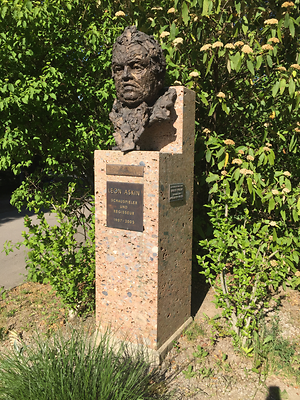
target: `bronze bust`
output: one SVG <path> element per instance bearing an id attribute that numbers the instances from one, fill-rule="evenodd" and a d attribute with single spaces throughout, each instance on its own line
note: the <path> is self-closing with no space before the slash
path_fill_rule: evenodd
<path id="1" fill-rule="evenodd" d="M 116 88 L 117 98 L 114 103 L 112 110 L 109 116 L 115 128 L 114 137 L 117 145 L 115 149 L 125 152 L 133 150 L 140 150 L 139 140 L 142 135 L 147 133 L 147 129 L 155 123 L 160 121 L 164 121 L 170 119 L 170 110 L 174 104 L 176 93 L 174 89 L 164 89 L 164 81 L 166 64 L 162 49 L 153 37 L 137 30 L 136 26 L 126 27 L 121 36 L 118 37 L 113 47 L 112 66 L 112 74 Z"/>

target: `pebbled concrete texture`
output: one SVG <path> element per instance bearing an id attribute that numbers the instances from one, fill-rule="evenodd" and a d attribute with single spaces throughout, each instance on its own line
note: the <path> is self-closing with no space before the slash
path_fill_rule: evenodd
<path id="1" fill-rule="evenodd" d="M 96 255 L 96 320 L 98 325 L 110 327 L 120 339 L 144 343 L 148 348 L 159 352 L 172 336 L 190 320 L 191 310 L 191 270 L 193 195 L 194 93 L 182 87 L 176 87 L 177 97 L 172 123 L 162 125 L 158 130 L 151 133 L 151 140 L 145 136 L 143 148 L 150 148 L 146 151 L 135 151 L 124 154 L 119 151 L 95 151 L 95 199 L 96 211 L 95 215 Z M 106 218 L 110 205 L 106 203 L 106 190 L 109 194 L 115 183 L 115 191 L 125 183 L 143 186 L 143 229 L 135 231 L 129 228 L 118 229 L 107 223 Z M 144 176 L 108 175 L 106 165 L 144 167 Z M 182 184 L 186 187 L 184 200 L 170 203 L 169 198 L 169 184 Z M 170 143 L 165 139 L 168 134 L 171 139 Z M 114 198 L 115 202 L 120 199 Z"/>

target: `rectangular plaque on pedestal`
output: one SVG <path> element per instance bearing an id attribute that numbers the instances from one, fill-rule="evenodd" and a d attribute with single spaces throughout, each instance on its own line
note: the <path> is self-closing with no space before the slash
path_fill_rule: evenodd
<path id="1" fill-rule="evenodd" d="M 143 184 L 116 182 L 107 181 L 107 226 L 115 228 L 143 232 Z"/>

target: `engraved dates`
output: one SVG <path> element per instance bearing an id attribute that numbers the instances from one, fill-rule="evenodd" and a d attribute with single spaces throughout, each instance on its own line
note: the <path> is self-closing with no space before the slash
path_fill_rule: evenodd
<path id="1" fill-rule="evenodd" d="M 107 181 L 107 226 L 115 228 L 143 232 L 143 194 L 144 184 L 113 182 Z"/>

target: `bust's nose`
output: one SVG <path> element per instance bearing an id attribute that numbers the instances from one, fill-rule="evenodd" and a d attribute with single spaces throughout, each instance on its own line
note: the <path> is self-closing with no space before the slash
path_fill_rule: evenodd
<path id="1" fill-rule="evenodd" d="M 126 66 L 124 66 L 123 74 L 122 75 L 122 79 L 124 80 L 128 80 L 132 77 L 131 72 L 131 71 L 130 67 Z"/>

